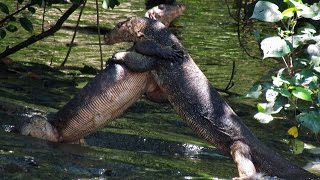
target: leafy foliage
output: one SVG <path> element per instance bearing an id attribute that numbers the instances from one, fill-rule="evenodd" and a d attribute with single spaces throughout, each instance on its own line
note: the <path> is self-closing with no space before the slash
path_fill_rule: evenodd
<path id="1" fill-rule="evenodd" d="M 54 4 L 65 4 L 68 2 L 64 0 L 28 0 L 30 1 L 22 0 L 16 0 L 11 2 L 13 3 L 13 4 L 6 4 L 2 2 L 0 2 L 0 15 L 4 14 L 3 19 L 0 19 L 0 40 L 4 38 L 5 38 L 8 33 L 13 33 L 19 30 L 20 27 L 30 33 L 33 33 L 35 27 L 34 27 L 32 19 L 32 15 L 36 13 L 37 9 L 37 7 L 50 7 Z M 110 8 L 114 8 L 114 7 L 119 5 L 120 4 L 118 0 L 103 0 L 102 5 L 102 7 L 106 9 Z M 16 11 L 15 12 L 11 12 L 14 3 L 18 4 L 17 5 L 17 7 L 21 7 L 20 9 L 16 9 Z M 83 0 L 72 0 L 69 2 L 74 3 L 81 4 L 85 1 Z"/>
<path id="2" fill-rule="evenodd" d="M 264 92 L 267 103 L 259 103 L 257 106 L 258 112 L 254 117 L 262 123 L 267 123 L 274 120 L 280 112 L 290 119 L 295 119 L 296 126 L 291 127 L 287 132 L 295 138 L 291 143 L 294 154 L 300 154 L 303 150 L 303 142 L 298 139 L 298 127 L 303 126 L 307 128 L 317 135 L 320 131 L 320 83 L 319 79 L 320 71 L 320 35 L 316 33 L 317 29 L 309 23 L 297 30 L 296 25 L 304 19 L 320 20 L 320 2 L 311 5 L 305 4 L 300 0 L 283 0 L 287 4 L 287 8 L 281 12 L 276 4 L 266 1 L 257 1 L 253 14 L 251 18 L 267 22 L 281 22 L 276 35 L 268 36 L 263 39 L 259 39 L 261 48 L 263 52 L 263 58 L 279 58 L 283 63 L 284 67 L 278 70 L 276 76 L 271 77 L 272 81 L 259 85 L 254 86 L 246 96 L 256 98 Z M 262 37 L 261 31 L 255 31 L 255 37 Z"/>

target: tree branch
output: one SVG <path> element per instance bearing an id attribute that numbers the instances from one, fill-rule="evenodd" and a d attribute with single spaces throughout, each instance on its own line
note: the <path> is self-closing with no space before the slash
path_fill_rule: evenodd
<path id="1" fill-rule="evenodd" d="M 32 2 L 34 3 L 27 4 L 23 7 L 15 12 L 7 16 L 1 20 L 0 21 L 0 25 L 6 22 L 6 21 L 20 12 L 26 9 L 27 8 L 28 8 L 36 4 L 36 2 Z"/>
<path id="2" fill-rule="evenodd" d="M 21 49 L 26 47 L 42 39 L 54 34 L 56 32 L 60 29 L 62 25 L 68 18 L 83 2 L 82 0 L 81 3 L 73 3 L 69 9 L 61 16 L 53 27 L 48 30 L 41 33 L 35 36 L 32 36 L 26 40 L 16 45 L 11 48 L 7 47 L 7 49 L 3 52 L 0 55 L 0 59 L 10 55 L 20 50 Z"/>

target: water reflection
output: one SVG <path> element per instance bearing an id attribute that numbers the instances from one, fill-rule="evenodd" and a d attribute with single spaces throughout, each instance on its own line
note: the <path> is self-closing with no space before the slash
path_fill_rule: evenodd
<path id="1" fill-rule="evenodd" d="M 87 144 L 91 146 L 96 146 L 111 149 L 116 149 L 136 152 L 150 154 L 166 155 L 184 158 L 213 159 L 229 159 L 228 157 L 218 150 L 200 146 L 186 143 L 179 143 L 166 140 L 155 139 L 151 138 L 147 138 L 143 136 L 132 135 L 113 133 L 96 132 L 92 134 L 85 138 Z"/>

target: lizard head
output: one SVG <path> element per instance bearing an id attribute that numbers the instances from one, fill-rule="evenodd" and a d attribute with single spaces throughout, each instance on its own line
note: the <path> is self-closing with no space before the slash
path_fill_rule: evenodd
<path id="1" fill-rule="evenodd" d="M 145 18 L 133 17 L 130 18 L 123 22 L 118 23 L 115 27 L 110 33 L 105 35 L 105 43 L 108 44 L 113 44 L 121 42 L 134 42 L 144 38 L 144 30 L 147 26 L 148 22 Z"/>
<path id="2" fill-rule="evenodd" d="M 186 6 L 184 5 L 170 5 L 163 4 L 156 6 L 146 12 L 145 17 L 151 18 L 152 19 L 157 20 L 161 22 L 168 27 L 173 20 L 182 15 L 185 10 L 186 10 Z"/>
<path id="3" fill-rule="evenodd" d="M 105 43 L 109 45 L 121 42 L 136 42 L 140 40 L 147 39 L 152 39 L 156 38 L 160 35 L 162 30 L 167 30 L 167 28 L 160 22 L 149 18 L 143 17 L 132 17 L 123 22 L 118 23 L 114 29 L 108 34 L 105 35 Z"/>

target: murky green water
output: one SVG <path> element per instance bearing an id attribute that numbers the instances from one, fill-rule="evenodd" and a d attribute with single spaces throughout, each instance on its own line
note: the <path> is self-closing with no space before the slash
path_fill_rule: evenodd
<path id="1" fill-rule="evenodd" d="M 198 138 L 180 119 L 173 111 L 169 105 L 160 105 L 141 99 L 120 118 L 113 122 L 107 127 L 87 137 L 87 146 L 51 143 L 6 132 L 12 126 L 16 124 L 24 118 L 37 113 L 43 114 L 57 111 L 62 106 L 94 76 L 82 74 L 79 70 L 85 65 L 100 67 L 99 57 L 98 36 L 82 27 L 76 39 L 76 46 L 74 47 L 64 70 L 57 70 L 56 67 L 63 61 L 68 48 L 66 44 L 70 42 L 73 33 L 70 28 L 77 19 L 77 14 L 70 18 L 61 31 L 41 42 L 35 44 L 11 56 L 16 63 L 8 69 L 2 65 L 0 71 L 0 179 L 10 179 L 14 178 L 51 179 L 105 178 L 110 179 L 188 179 L 192 178 L 209 179 L 213 177 L 226 178 L 234 177 L 237 173 L 233 162 L 210 145 Z M 237 71 L 235 78 L 235 85 L 231 91 L 242 94 L 272 66 L 255 59 L 251 59 L 243 53 L 238 44 L 235 24 L 229 16 L 226 8 L 221 1 L 206 0 L 202 1 L 182 0 L 188 9 L 184 16 L 174 23 L 178 35 L 188 51 L 215 87 L 224 88 L 228 83 L 232 67 L 232 60 L 236 61 Z M 279 143 L 279 137 L 283 137 L 284 130 L 279 130 L 279 134 L 274 134 L 275 126 L 264 126 L 255 122 L 251 118 L 255 111 L 253 103 L 242 98 L 237 97 L 227 99 L 235 110 L 261 139 L 285 154 L 286 149 L 284 144 Z M 107 28 L 111 28 L 119 21 L 134 15 L 143 16 L 144 10 L 143 0 L 124 1 L 117 9 L 102 12 L 101 25 Z M 94 1 L 88 1 L 80 26 L 95 26 Z M 22 31 L 11 35 L 5 41 L 1 41 L 0 50 L 30 35 Z M 126 49 L 130 44 L 123 44 L 115 46 L 103 46 L 103 54 L 106 61 L 114 52 Z M 46 18 L 46 22 L 54 22 L 61 13 L 56 9 L 52 9 L 47 13 L 51 15 Z M 294 161 L 299 160 L 300 166 L 313 157 L 297 157 L 286 154 Z"/>

